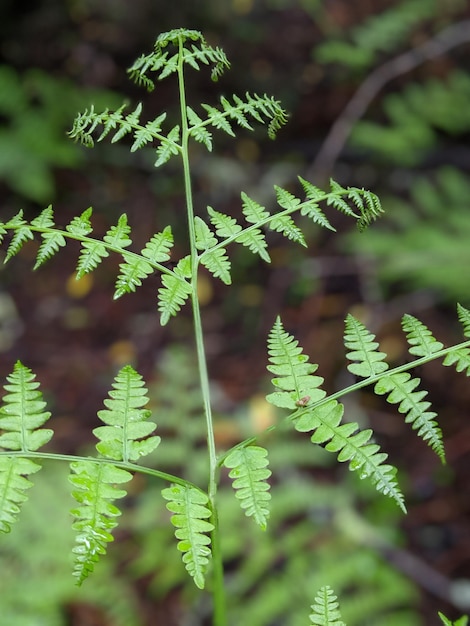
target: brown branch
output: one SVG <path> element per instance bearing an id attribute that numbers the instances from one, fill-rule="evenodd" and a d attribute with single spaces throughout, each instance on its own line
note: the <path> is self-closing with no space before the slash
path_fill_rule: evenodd
<path id="1" fill-rule="evenodd" d="M 377 68 L 365 79 L 334 123 L 322 144 L 314 161 L 307 172 L 306 179 L 321 182 L 331 174 L 335 163 L 344 147 L 355 124 L 364 114 L 373 99 L 386 84 L 395 78 L 430 60 L 442 55 L 449 50 L 470 41 L 470 20 L 464 20 L 450 26 L 440 32 L 436 36 L 422 44 L 388 61 Z"/>

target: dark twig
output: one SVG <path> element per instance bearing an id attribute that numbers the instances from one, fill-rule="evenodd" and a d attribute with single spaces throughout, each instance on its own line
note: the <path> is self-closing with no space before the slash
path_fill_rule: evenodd
<path id="1" fill-rule="evenodd" d="M 312 180 L 319 184 L 327 177 L 331 175 L 335 163 L 348 139 L 354 125 L 363 115 L 371 102 L 383 87 L 393 79 L 411 70 L 425 62 L 442 55 L 449 50 L 470 41 L 470 20 L 465 20 L 449 26 L 421 45 L 397 56 L 373 70 L 359 87 L 331 128 L 306 176 L 307 180 Z"/>

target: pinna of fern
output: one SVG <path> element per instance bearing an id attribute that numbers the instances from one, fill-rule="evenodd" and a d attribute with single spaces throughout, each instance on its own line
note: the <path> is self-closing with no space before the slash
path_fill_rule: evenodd
<path id="1" fill-rule="evenodd" d="M 312 612 L 310 615 L 310 623 L 316 626 L 346 626 L 342 620 L 337 597 L 329 586 L 323 586 L 317 593 L 314 600 L 314 604 L 311 606 Z"/>
<path id="2" fill-rule="evenodd" d="M 27 499 L 26 490 L 34 485 L 28 477 L 40 470 L 41 466 L 36 462 L 19 454 L 9 455 L 8 451 L 19 453 L 35 452 L 52 438 L 54 432 L 50 429 L 40 428 L 50 417 L 50 412 L 44 410 L 46 405 L 42 398 L 42 394 L 39 389 L 39 383 L 35 381 L 35 374 L 18 360 L 11 374 L 7 377 L 8 383 L 4 386 L 6 393 L 3 398 L 3 404 L 0 410 L 0 446 L 2 453 L 0 457 L 0 532 L 10 532 L 12 524 L 16 521 L 22 503 Z"/>
<path id="3" fill-rule="evenodd" d="M 132 474 L 124 468 L 115 466 L 111 461 L 122 461 L 126 464 L 152 452 L 160 442 L 160 437 L 150 435 L 157 426 L 148 419 L 150 412 L 142 407 L 148 402 L 147 393 L 141 376 L 129 365 L 122 368 L 116 376 L 108 398 L 105 402 L 106 409 L 99 411 L 98 416 L 106 425 L 94 429 L 94 433 L 99 440 L 96 446 L 101 458 L 110 461 L 105 463 L 91 460 L 80 460 L 71 464 L 70 481 L 74 487 L 72 494 L 78 505 L 71 512 L 75 519 L 72 526 L 76 532 L 76 544 L 74 550 L 74 574 L 77 579 L 77 584 L 81 584 L 93 570 L 100 555 L 105 554 L 107 544 L 113 540 L 112 529 L 117 526 L 117 517 L 122 513 L 114 501 L 126 496 L 126 491 L 116 486 L 128 482 L 132 479 Z"/>

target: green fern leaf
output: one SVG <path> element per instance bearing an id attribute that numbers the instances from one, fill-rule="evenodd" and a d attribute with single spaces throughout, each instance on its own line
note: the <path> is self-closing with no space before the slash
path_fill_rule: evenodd
<path id="1" fill-rule="evenodd" d="M 318 592 L 314 599 L 314 603 L 311 607 L 312 611 L 310 615 L 310 623 L 316 626 L 345 626 L 345 624 L 342 620 L 337 598 L 332 589 L 328 586 L 323 586 Z"/>
<path id="2" fill-rule="evenodd" d="M 190 124 L 189 135 L 193 137 L 198 142 L 204 144 L 209 152 L 213 151 L 212 150 L 212 137 L 211 133 L 207 130 L 203 124 L 203 120 L 199 117 L 191 107 L 187 106 L 187 113 L 189 124 Z"/>
<path id="3" fill-rule="evenodd" d="M 462 325 L 464 329 L 464 336 L 470 338 L 470 310 L 467 309 L 460 304 L 457 304 L 458 316 L 459 320 Z"/>
<path id="4" fill-rule="evenodd" d="M 156 150 L 157 155 L 157 159 L 154 163 L 155 167 L 159 167 L 169 161 L 172 156 L 178 154 L 180 149 L 179 143 L 180 133 L 180 129 L 178 125 L 170 131 L 166 138 L 162 138 L 160 146 Z"/>
<path id="5" fill-rule="evenodd" d="M 442 433 L 435 420 L 437 413 L 426 410 L 432 405 L 427 401 L 422 400 L 427 395 L 427 391 L 414 391 L 420 382 L 420 378 L 412 378 L 408 372 L 402 372 L 383 376 L 376 384 L 374 390 L 379 395 L 389 394 L 387 398 L 387 402 L 398 405 L 398 411 L 406 415 L 405 422 L 410 423 L 419 436 L 424 440 L 439 457 L 445 464 L 445 453 L 442 438 Z"/>
<path id="6" fill-rule="evenodd" d="M 346 354 L 347 358 L 358 363 L 348 364 L 347 369 L 354 374 L 366 378 L 382 373 L 388 369 L 388 364 L 383 360 L 387 356 L 385 353 L 376 351 L 379 345 L 375 340 L 375 335 L 369 332 L 365 326 L 349 313 L 345 321 L 345 332 L 344 341 L 345 347 L 352 351 Z"/>
<path id="7" fill-rule="evenodd" d="M 466 372 L 466 376 L 470 376 L 470 349 L 458 349 L 447 354 L 442 365 L 449 366 L 455 365 L 457 372 Z"/>
<path id="8" fill-rule="evenodd" d="M 52 257 L 62 247 L 66 246 L 66 241 L 63 235 L 59 232 L 46 232 L 41 234 L 43 241 L 38 251 L 34 268 L 35 269 L 39 268 L 42 264 Z"/>
<path id="9" fill-rule="evenodd" d="M 0 223 L 0 244 L 2 243 L 5 235 L 8 232 L 3 223 Z"/>
<path id="10" fill-rule="evenodd" d="M 287 215 L 281 216 L 279 215 L 270 222 L 270 228 L 275 231 L 281 233 L 289 239 L 301 244 L 305 247 L 307 247 L 302 231 L 296 226 L 291 218 Z M 276 185 L 275 189 L 278 203 L 282 208 L 295 210 L 301 203 L 301 201 L 288 191 Z"/>
<path id="11" fill-rule="evenodd" d="M 14 231 L 13 237 L 9 245 L 5 259 L 5 263 L 7 262 L 20 251 L 26 241 L 35 239 L 34 238 L 33 234 L 27 222 L 23 218 L 23 212 L 21 209 L 14 217 L 5 224 L 6 229 L 13 229 Z"/>
<path id="12" fill-rule="evenodd" d="M 54 228 L 54 223 L 52 206 L 50 205 L 45 209 L 35 218 L 31 222 L 31 226 L 42 229 L 49 228 Z"/>
<path id="13" fill-rule="evenodd" d="M 319 207 L 317 202 L 325 197 L 325 193 L 320 189 L 312 184 L 308 181 L 299 176 L 298 178 L 303 188 L 309 202 L 304 203 L 301 209 L 301 215 L 312 219 L 314 223 L 316 223 L 323 227 L 335 232 L 336 230 L 330 223 L 327 218 Z"/>
<path id="14" fill-rule="evenodd" d="M 107 464 L 90 461 L 76 461 L 70 466 L 73 473 L 68 478 L 75 488 L 71 493 L 79 506 L 72 509 L 71 514 L 76 518 L 72 526 L 76 533 L 76 544 L 72 551 L 74 555 L 74 570 L 73 574 L 76 578 L 77 585 L 81 585 L 92 571 L 100 556 L 106 553 L 107 544 L 114 540 L 111 532 L 117 525 L 116 517 L 120 515 L 122 511 L 112 502 L 126 495 L 126 490 L 116 488 L 117 484 L 125 483 L 131 480 L 132 474 L 120 468 Z"/>
<path id="15" fill-rule="evenodd" d="M 103 239 L 108 245 L 114 248 L 125 248 L 129 246 L 132 242 L 128 235 L 131 231 L 127 221 L 127 214 L 122 214 L 119 218 L 117 225 L 111 227 L 104 236 Z"/>
<path id="16" fill-rule="evenodd" d="M 66 230 L 73 235 L 78 237 L 82 236 L 86 236 L 92 232 L 92 228 L 91 224 L 90 219 L 92 215 L 92 207 L 89 207 L 79 216 L 74 217 L 70 223 L 66 226 Z"/>
<path id="17" fill-rule="evenodd" d="M 267 245 L 264 234 L 259 228 L 251 228 L 248 230 L 244 231 L 237 237 L 235 241 L 242 244 L 252 252 L 259 255 L 265 262 L 270 263 L 271 261 L 269 254 L 267 251 Z"/>
<path id="18" fill-rule="evenodd" d="M 227 256 L 224 248 L 217 248 L 214 250 L 209 249 L 217 244 L 217 240 L 207 224 L 197 215 L 194 220 L 195 230 L 195 241 L 197 249 L 205 252 L 200 257 L 201 262 L 215 277 L 220 278 L 226 285 L 231 284 L 230 267 L 230 262 Z"/>
<path id="19" fill-rule="evenodd" d="M 282 391 L 277 391 L 266 396 L 267 401 L 276 406 L 293 410 L 311 403 L 317 403 L 325 397 L 326 392 L 319 388 L 324 379 L 319 376 L 312 375 L 318 369 L 318 365 L 308 363 L 308 356 L 303 354 L 298 342 L 284 330 L 282 323 L 278 316 L 269 335 L 268 342 L 268 349 L 270 365 L 266 366 L 268 370 L 278 376 L 272 380 L 272 384 Z"/>
<path id="20" fill-rule="evenodd" d="M 230 64 L 223 50 L 217 47 L 213 48 L 207 45 L 203 38 L 202 39 L 203 44 L 201 48 L 197 48 L 196 46 L 192 46 L 192 56 L 207 65 L 212 64 L 213 66 L 211 73 L 211 79 L 216 83 L 220 77 L 224 73 L 225 69 L 230 68 Z M 190 54 L 185 55 L 185 60 L 189 61 Z"/>
<path id="21" fill-rule="evenodd" d="M 242 229 L 235 219 L 229 216 L 219 212 L 208 206 L 207 209 L 211 222 L 215 228 L 217 236 L 223 239 L 237 235 Z"/>
<path id="22" fill-rule="evenodd" d="M 0 447 L 8 450 L 23 451 L 36 451 L 50 440 L 53 434 L 53 430 L 39 428 L 50 418 L 50 412 L 44 410 L 46 404 L 42 398 L 42 394 L 39 389 L 39 383 L 35 381 L 35 374 L 18 360 L 12 372 L 7 378 L 8 383 L 4 387 L 6 394 L 3 398 L 3 405 L 0 410 L 0 428 L 3 432 L 0 436 Z"/>
<path id="23" fill-rule="evenodd" d="M 197 587 L 203 589 L 205 584 L 204 575 L 211 555 L 210 540 L 206 533 L 211 532 L 215 526 L 206 520 L 211 517 L 211 512 L 208 507 L 208 498 L 206 494 L 192 487 L 175 485 L 162 491 L 162 496 L 168 501 L 167 508 L 172 514 L 172 524 L 176 527 L 175 536 L 179 541 L 177 547 L 183 554 L 183 561 L 188 572 L 192 576 Z"/>
<path id="24" fill-rule="evenodd" d="M 161 127 L 166 117 L 166 113 L 162 113 L 161 115 L 146 124 L 144 128 L 139 128 L 134 131 L 134 141 L 130 149 L 131 152 L 136 151 L 160 136 Z"/>
<path id="25" fill-rule="evenodd" d="M 436 340 L 429 329 L 419 320 L 413 316 L 405 314 L 402 319 L 402 328 L 407 334 L 407 341 L 412 346 L 409 350 L 410 354 L 420 357 L 429 356 L 439 351 L 444 347 L 442 343 Z"/>
<path id="26" fill-rule="evenodd" d="M 42 469 L 40 465 L 27 458 L 0 455 L 0 532 L 7 533 L 11 532 L 11 527 L 16 521 L 22 505 L 27 499 L 26 490 L 32 487 L 33 483 L 26 477 Z"/>
<path id="27" fill-rule="evenodd" d="M 113 389 L 104 403 L 107 408 L 99 411 L 97 416 L 107 425 L 95 428 L 93 432 L 100 441 L 95 447 L 105 458 L 127 462 L 135 461 L 153 451 L 160 444 L 160 436 L 149 436 L 156 428 L 156 424 L 148 420 L 152 412 L 143 408 L 148 402 L 147 391 L 141 376 L 128 364 L 120 370 L 116 376 L 113 385 Z"/>
<path id="28" fill-rule="evenodd" d="M 217 129 L 223 131 L 229 135 L 235 138 L 235 134 L 230 124 L 226 118 L 225 114 L 214 107 L 206 104 L 200 105 L 206 110 L 209 115 L 206 121 Z M 248 129 L 252 131 L 252 127 L 246 122 Z"/>
<path id="29" fill-rule="evenodd" d="M 131 132 L 139 122 L 139 120 L 142 110 L 142 104 L 139 102 L 134 111 L 129 114 L 124 118 L 118 120 L 117 125 L 119 128 L 113 136 L 110 143 L 115 143 L 121 140 L 123 137 Z M 100 138 L 100 141 L 103 137 L 103 134 Z M 123 107 L 120 108 L 123 110 Z"/>
<path id="30" fill-rule="evenodd" d="M 160 312 L 160 322 L 162 326 L 167 324 L 171 316 L 176 315 L 191 294 L 191 286 L 186 279 L 191 277 L 190 257 L 185 257 L 178 262 L 173 274 L 162 274 L 162 286 L 158 291 L 158 309 Z"/>
<path id="31" fill-rule="evenodd" d="M 126 293 L 135 292 L 136 288 L 142 285 L 142 280 L 151 275 L 154 271 L 153 266 L 149 263 L 137 256 L 124 253 L 122 255 L 124 262 L 119 265 L 120 272 L 117 278 L 115 286 L 115 290 L 113 298 L 117 299 Z"/>
<path id="32" fill-rule="evenodd" d="M 253 516 L 256 523 L 265 531 L 269 514 L 268 503 L 271 497 L 267 480 L 272 473 L 268 468 L 267 450 L 259 446 L 247 446 L 234 449 L 224 460 L 224 465 L 230 470 L 229 477 L 233 480 L 232 485 L 243 509 L 247 517 Z"/>
<path id="33" fill-rule="evenodd" d="M 244 102 L 239 96 L 233 95 L 234 105 L 226 97 L 221 97 L 220 101 L 225 114 L 236 122 L 241 126 L 247 128 L 251 128 L 246 119 L 247 114 L 258 122 L 264 124 L 265 120 L 269 120 L 268 125 L 268 136 L 272 139 L 274 139 L 278 130 L 287 123 L 288 118 L 286 112 L 275 99 L 266 95 L 250 94 L 247 92 L 245 95 L 246 100 Z"/>
<path id="34" fill-rule="evenodd" d="M 170 257 L 169 253 L 173 245 L 173 237 L 171 227 L 167 226 L 163 231 L 154 235 L 141 251 L 141 255 L 147 258 L 152 263 L 162 263 L 168 261 Z"/>
<path id="35" fill-rule="evenodd" d="M 95 269 L 103 259 L 109 256 L 109 253 L 104 245 L 101 241 L 95 240 L 93 241 L 86 241 L 82 242 L 82 246 L 76 270 L 76 278 L 78 280 Z"/>
<path id="36" fill-rule="evenodd" d="M 384 463 L 388 455 L 380 451 L 380 447 L 376 444 L 370 442 L 372 430 L 358 430 L 357 423 L 341 423 L 344 411 L 344 406 L 335 400 L 330 400 L 313 409 L 305 411 L 295 422 L 295 428 L 300 432 L 314 431 L 311 437 L 311 442 L 323 445 L 326 450 L 338 453 L 338 461 L 342 462 L 349 461 L 349 470 L 358 471 L 361 479 L 370 477 L 377 490 L 391 498 L 406 512 L 403 496 L 396 481 L 396 468 Z"/>
<path id="37" fill-rule="evenodd" d="M 268 211 L 244 192 L 241 193 L 242 205 L 242 210 L 244 215 L 247 222 L 255 224 L 266 220 L 270 215 Z"/>
<path id="38" fill-rule="evenodd" d="M 53 430 L 40 428 L 50 416 L 49 412 L 43 410 L 46 405 L 38 388 L 40 383 L 35 382 L 35 375 L 19 361 L 15 365 L 12 374 L 7 377 L 8 384 L 4 386 L 6 393 L 3 399 L 3 405 L 0 409 L 0 447 L 6 451 L 36 451 L 50 440 L 53 434 Z M 41 469 L 40 465 L 29 459 L 1 454 L 0 459 L 0 532 L 9 532 L 12 524 L 16 521 L 21 506 L 27 499 L 26 492 L 33 484 L 27 477 Z"/>

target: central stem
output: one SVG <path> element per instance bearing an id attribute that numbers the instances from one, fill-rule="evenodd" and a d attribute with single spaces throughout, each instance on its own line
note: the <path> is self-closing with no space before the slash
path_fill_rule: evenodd
<path id="1" fill-rule="evenodd" d="M 209 379 L 206 358 L 198 293 L 198 256 L 196 244 L 193 201 L 188 147 L 189 135 L 184 78 L 183 43 L 180 38 L 179 51 L 178 76 L 181 117 L 181 142 L 186 204 L 190 245 L 191 267 L 191 297 L 200 384 L 206 421 L 207 441 L 209 460 L 209 470 L 208 493 L 214 528 L 211 534 L 212 548 L 213 583 L 212 588 L 214 607 L 213 626 L 226 626 L 225 592 L 224 588 L 222 555 L 221 554 L 216 500 L 218 469 L 211 404 Z"/>

